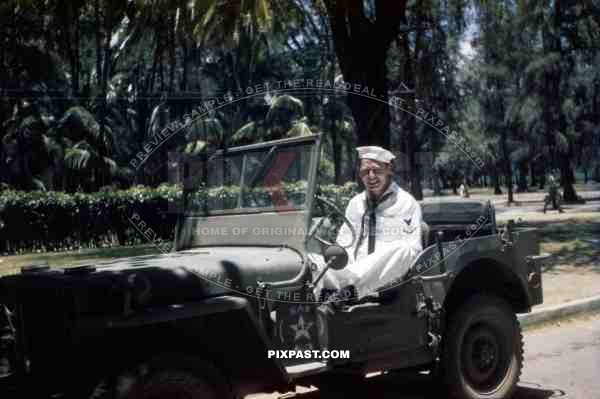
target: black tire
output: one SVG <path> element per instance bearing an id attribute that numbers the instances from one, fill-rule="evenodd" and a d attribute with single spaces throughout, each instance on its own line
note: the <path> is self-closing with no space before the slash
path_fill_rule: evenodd
<path id="1" fill-rule="evenodd" d="M 173 399 L 219 399 L 223 397 L 219 394 L 218 389 L 208 382 L 205 378 L 201 378 L 186 370 L 168 369 L 154 373 L 142 383 L 137 385 L 131 390 L 126 397 L 128 399 L 164 399 L 168 398 Z"/>
<path id="2" fill-rule="evenodd" d="M 215 367 L 209 363 L 199 359 L 182 356 L 170 356 L 158 358 L 142 365 L 136 375 L 129 374 L 117 384 L 115 395 L 109 393 L 98 397 L 106 398 L 141 399 L 233 399 L 234 397 L 231 387 Z M 125 385 L 122 381 L 128 381 Z"/>
<path id="3" fill-rule="evenodd" d="M 523 343 L 521 330 L 515 314 L 507 302 L 497 296 L 489 295 L 476 295 L 471 297 L 451 315 L 442 346 L 440 376 L 449 397 L 469 399 L 506 399 L 511 397 L 518 382 L 523 364 Z"/>

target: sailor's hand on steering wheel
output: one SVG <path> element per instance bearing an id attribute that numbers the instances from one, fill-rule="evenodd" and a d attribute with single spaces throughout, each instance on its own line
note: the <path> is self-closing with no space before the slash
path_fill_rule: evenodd
<path id="1" fill-rule="evenodd" d="M 352 239 L 350 243 L 346 245 L 340 245 L 344 248 L 348 248 L 353 246 L 356 240 L 356 233 L 351 223 L 345 215 L 345 213 L 338 208 L 336 204 L 327 199 L 320 196 L 316 196 L 315 199 L 320 205 L 333 210 L 333 213 L 342 218 L 343 222 L 347 225 L 350 230 L 352 237 Z M 312 227 L 308 233 L 308 239 L 314 239 L 326 246 L 333 245 L 333 243 L 325 239 L 318 234 L 319 229 L 323 224 L 326 218 L 325 215 Z"/>

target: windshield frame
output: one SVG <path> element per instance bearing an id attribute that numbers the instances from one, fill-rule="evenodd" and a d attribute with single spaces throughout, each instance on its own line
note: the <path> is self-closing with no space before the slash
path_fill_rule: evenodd
<path id="1" fill-rule="evenodd" d="M 295 211 L 302 211 L 312 209 L 312 202 L 316 188 L 316 183 L 317 167 L 319 163 L 320 154 L 321 134 L 315 135 L 289 138 L 229 148 L 230 149 L 220 149 L 209 154 L 201 154 L 203 168 L 206 168 L 211 159 L 222 158 L 240 153 L 256 152 L 261 150 L 274 151 L 276 152 L 287 147 L 291 147 L 295 145 L 312 145 L 316 151 L 315 155 L 311 156 L 307 178 L 306 199 L 303 205 Z M 206 217 L 226 215 L 256 214 L 274 212 L 273 206 L 261 207 L 237 207 L 232 209 L 212 210 L 205 209 L 205 212 L 195 212 L 189 211 L 188 199 L 190 195 L 199 189 L 200 185 L 184 185 L 182 194 L 183 206 L 183 212 L 185 216 L 202 217 Z M 260 176 L 264 172 L 264 168 L 271 164 L 267 161 L 256 175 Z M 205 169 L 202 174 L 204 180 L 208 174 Z M 183 162 L 190 158 L 183 156 Z M 246 188 L 243 184 L 240 189 Z M 242 185 L 245 181 L 242 177 Z"/>
<path id="2" fill-rule="evenodd" d="M 179 217 L 175 240 L 175 247 L 179 250 L 205 246 L 236 245 L 240 244 L 251 245 L 266 245 L 261 238 L 247 239 L 242 243 L 235 239 L 197 238 L 189 236 L 199 224 L 209 223 L 214 227 L 225 226 L 229 228 L 236 225 L 251 225 L 277 217 L 278 224 L 283 226 L 300 227 L 308 232 L 310 224 L 316 188 L 318 169 L 321 153 L 321 134 L 281 139 L 218 150 L 209 154 L 204 154 L 204 160 L 213 156 L 220 156 L 260 150 L 268 150 L 275 146 L 280 150 L 288 146 L 303 145 L 311 146 L 314 153 L 310 158 L 307 176 L 306 199 L 303 206 L 293 211 L 283 212 L 277 212 L 273 207 L 261 208 L 254 207 L 228 210 L 205 214 L 188 212 L 188 194 L 197 190 L 203 182 L 183 187 L 183 207 Z M 277 245 L 284 245 L 292 247 L 304 252 L 307 233 L 301 237 L 297 236 L 285 237 L 277 237 Z M 262 224 L 268 225 L 269 221 Z"/>

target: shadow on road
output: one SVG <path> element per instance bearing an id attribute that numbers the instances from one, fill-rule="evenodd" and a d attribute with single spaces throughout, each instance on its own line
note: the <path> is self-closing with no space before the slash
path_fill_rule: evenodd
<path id="1" fill-rule="evenodd" d="M 526 386 L 519 386 L 515 394 L 513 399 L 539 399 L 556 398 L 560 398 L 567 397 L 567 393 L 559 389 L 551 390 L 542 388 L 541 386 L 536 387 Z"/>
<path id="2" fill-rule="evenodd" d="M 357 383 L 349 388 L 349 392 L 346 392 L 342 395 L 326 395 L 316 391 L 299 394 L 293 394 L 284 396 L 285 398 L 294 399 L 330 399 L 339 398 L 350 399 L 354 398 L 393 399 L 438 399 L 444 397 L 443 393 L 439 391 L 432 378 L 424 374 L 414 374 L 408 375 L 400 373 L 390 373 L 384 375 L 373 377 Z M 547 389 L 537 384 L 524 383 L 519 385 L 512 399 L 539 399 L 562 398 L 568 397 L 564 391 L 557 389 Z"/>

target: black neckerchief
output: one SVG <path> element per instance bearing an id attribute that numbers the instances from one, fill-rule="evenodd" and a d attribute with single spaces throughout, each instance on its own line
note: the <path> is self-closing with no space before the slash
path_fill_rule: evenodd
<path id="1" fill-rule="evenodd" d="M 357 244 L 355 248 L 354 255 L 355 260 L 360 246 L 362 244 L 365 226 L 365 220 L 368 215 L 369 217 L 369 231 L 368 250 L 368 254 L 373 253 L 375 248 L 376 222 L 376 216 L 375 212 L 378 205 L 382 203 L 392 195 L 395 193 L 391 190 L 381 196 L 378 200 L 374 200 L 369 197 L 368 193 L 366 193 L 366 208 L 365 212 L 362 217 L 361 224 L 361 228 Z"/>

